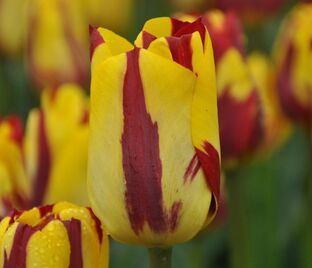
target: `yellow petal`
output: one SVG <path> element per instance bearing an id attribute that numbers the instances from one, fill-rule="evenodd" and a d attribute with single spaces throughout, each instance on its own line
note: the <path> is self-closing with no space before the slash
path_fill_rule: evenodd
<path id="1" fill-rule="evenodd" d="M 87 185 L 87 158 L 88 136 L 89 131 L 87 127 L 81 127 L 62 148 L 59 152 L 57 157 L 54 162 L 51 171 L 49 181 L 47 194 L 45 198 L 45 203 L 53 203 L 65 200 L 81 205 L 86 206 L 89 204 L 86 187 Z"/>
<path id="2" fill-rule="evenodd" d="M 65 268 L 69 267 L 70 259 L 70 244 L 66 229 L 61 221 L 55 220 L 47 224 L 42 230 L 37 232 L 33 234 L 27 244 L 27 267 L 32 268 L 41 267 L 52 268 L 57 267 L 61 268 Z"/>
<path id="3" fill-rule="evenodd" d="M 90 32 L 91 40 L 91 50 L 92 66 L 94 66 L 99 63 L 100 63 L 109 57 L 123 53 L 132 50 L 134 46 L 125 39 L 111 31 L 107 29 L 101 28 L 95 29 L 97 28 L 91 28 Z"/>

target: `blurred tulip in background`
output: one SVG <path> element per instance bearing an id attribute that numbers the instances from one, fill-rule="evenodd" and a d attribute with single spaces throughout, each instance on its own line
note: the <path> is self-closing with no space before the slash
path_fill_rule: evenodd
<path id="1" fill-rule="evenodd" d="M 38 88 L 47 87 L 56 87 L 64 83 L 74 82 L 83 85 L 87 82 L 88 72 L 88 55 L 87 51 L 88 45 L 88 21 L 83 11 L 79 1 L 65 0 L 55 0 L 51 1 L 41 0 L 29 0 L 27 9 L 28 21 L 26 48 L 27 62 L 31 76 Z"/>
<path id="2" fill-rule="evenodd" d="M 209 2 L 211 2 L 217 7 L 223 10 L 230 10 L 235 11 L 246 25 L 249 26 L 267 21 L 267 19 L 271 17 L 277 13 L 285 4 L 286 0 L 213 0 Z"/>
<path id="3" fill-rule="evenodd" d="M 252 76 L 256 83 L 256 87 L 259 92 L 260 97 L 263 111 L 262 117 L 264 122 L 264 127 L 263 148 L 265 151 L 269 150 L 273 151 L 275 146 L 279 146 L 285 141 L 288 136 L 290 132 L 290 124 L 283 113 L 280 105 L 277 92 L 275 86 L 274 81 L 275 77 L 274 76 L 273 67 L 272 63 L 268 57 L 258 52 L 254 52 L 248 55 L 247 61 L 248 67 L 250 71 Z"/>
<path id="4" fill-rule="evenodd" d="M 312 4 L 303 4 L 294 8 L 293 10 L 286 19 L 281 29 L 280 35 L 275 45 L 275 50 L 274 52 L 277 78 L 276 85 L 278 89 L 279 97 L 281 105 L 286 115 L 291 119 L 299 124 L 306 126 L 311 126 L 312 121 L 312 78 L 311 74 L 312 66 L 312 29 L 310 26 L 312 22 Z"/>
<path id="5" fill-rule="evenodd" d="M 8 213 L 9 213 L 12 208 L 24 208 L 28 202 L 30 189 L 25 172 L 23 158 L 23 128 L 21 120 L 17 116 L 5 117 L 7 118 L 0 119 L 0 189 L 0 219 Z"/>
<path id="6" fill-rule="evenodd" d="M 22 0 L 1 0 L 0 3 L 0 54 L 10 56 L 16 56 L 21 54 L 23 50 L 23 43 L 24 41 L 26 20 L 25 13 L 26 1 Z"/>
<path id="7" fill-rule="evenodd" d="M 131 24 L 133 20 L 133 14 L 134 4 L 135 0 L 113 0 L 115 1 L 107 0 L 79 0 L 82 4 L 83 9 L 86 13 L 87 19 L 89 24 L 95 27 L 105 27 L 117 31 L 125 32 L 131 28 Z"/>
<path id="8" fill-rule="evenodd" d="M 65 200 L 82 205 L 88 205 L 88 200 L 86 186 L 86 168 L 87 162 L 88 130 L 88 100 L 80 87 L 69 84 L 65 84 L 56 89 L 44 89 L 42 96 L 42 107 L 33 109 L 29 114 L 26 127 L 25 144 L 25 159 L 27 174 L 32 184 L 32 201 L 31 206 L 35 206 Z"/>

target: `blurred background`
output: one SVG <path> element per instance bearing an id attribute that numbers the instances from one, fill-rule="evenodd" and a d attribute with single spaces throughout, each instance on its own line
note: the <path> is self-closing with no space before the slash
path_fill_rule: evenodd
<path id="1" fill-rule="evenodd" d="M 40 97 L 44 88 L 57 89 L 62 83 L 73 83 L 83 87 L 88 96 L 90 75 L 88 25 L 107 27 L 133 42 L 142 28 L 145 21 L 152 17 L 165 16 L 199 16 L 217 8 L 227 12 L 234 12 L 240 22 L 243 47 L 243 59 L 257 87 L 271 87 L 265 98 L 274 103 L 280 83 L 274 81 L 268 86 L 255 76 L 266 76 L 249 57 L 254 51 L 272 63 L 273 69 L 289 63 L 280 59 L 278 54 L 284 51 L 283 45 L 291 41 L 283 36 L 293 34 L 280 27 L 296 19 L 288 19 L 289 14 L 303 1 L 289 0 L 116 0 L 0 0 L 0 119 L 13 114 L 20 116 L 25 124 L 31 109 L 40 106 Z M 233 162 L 233 158 L 225 162 L 223 178 L 223 200 L 219 215 L 209 229 L 203 231 L 193 240 L 185 244 L 175 246 L 173 253 L 173 268 L 188 268 L 212 267 L 216 268 L 299 267 L 312 268 L 311 199 L 311 144 L 310 119 L 289 116 L 282 108 L 278 118 L 269 123 L 262 123 L 265 135 L 269 132 L 270 140 L 259 142 L 267 144 L 248 151 Z M 112 241 L 110 267 L 147 268 L 146 248 L 126 245 Z M 312 62 L 312 35 L 310 30 L 307 44 L 311 53 L 300 57 L 305 57 Z M 212 34 L 214 49 L 221 47 L 227 41 L 223 38 L 214 42 L 214 38 L 219 39 Z M 270 104 L 269 108 L 262 108 L 262 118 L 270 114 L 266 109 L 270 110 L 276 104 Z M 276 78 L 280 73 L 276 70 L 269 73 L 276 77 L 271 80 L 286 79 L 291 72 L 283 78 Z M 311 10 L 305 22 L 308 29 L 312 18 Z M 283 131 L 275 131 L 283 121 L 287 121 Z M 311 64 L 305 64 L 305 72 L 312 74 Z M 241 124 L 233 122 L 235 129 L 240 130 Z M 228 72 L 232 72 L 236 65 L 230 65 Z M 229 22 L 225 29 L 231 28 L 234 22 Z M 312 89 L 311 78 L 306 86 Z M 310 98 L 306 103 L 311 112 Z"/>

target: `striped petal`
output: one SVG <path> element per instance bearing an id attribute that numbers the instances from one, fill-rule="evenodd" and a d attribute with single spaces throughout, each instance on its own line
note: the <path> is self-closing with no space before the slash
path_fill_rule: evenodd
<path id="1" fill-rule="evenodd" d="M 149 21 L 145 24 L 142 34 L 140 34 L 136 44 L 143 44 L 143 47 L 154 53 L 174 61 L 190 70 L 197 76 L 192 105 L 192 134 L 193 144 L 196 149 L 197 157 L 205 174 L 209 188 L 214 194 L 214 201 L 211 210 L 211 214 L 206 221 L 209 223 L 215 214 L 219 197 L 220 177 L 220 152 L 217 111 L 216 82 L 213 55 L 211 40 L 207 31 L 200 19 L 196 20 L 192 23 L 179 21 L 174 19 L 166 19 L 162 18 Z M 172 36 L 159 38 L 168 33 L 170 29 Z M 158 38 L 153 40 L 147 36 L 147 33 Z M 159 32 L 157 26 L 161 29 L 163 24 L 166 30 Z"/>

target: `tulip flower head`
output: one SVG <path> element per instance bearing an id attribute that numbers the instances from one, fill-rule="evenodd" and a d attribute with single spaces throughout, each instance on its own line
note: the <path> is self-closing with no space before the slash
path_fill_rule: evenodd
<path id="1" fill-rule="evenodd" d="M 312 120 L 312 78 L 311 74 L 312 66 L 312 30 L 310 26 L 312 22 L 312 4 L 303 4 L 298 6 L 294 9 L 286 20 L 281 30 L 280 37 L 277 41 L 274 53 L 275 57 L 276 73 L 277 77 L 276 81 L 281 105 L 286 115 L 291 119 L 299 124 L 306 126 L 311 126 Z"/>
<path id="2" fill-rule="evenodd" d="M 13 208 L 23 208 L 26 206 L 29 196 L 29 190 L 24 167 L 22 150 L 23 134 L 23 129 L 21 121 L 17 116 L 11 116 L 6 118 L 0 119 L 0 219 L 8 213 Z"/>
<path id="3" fill-rule="evenodd" d="M 219 194 L 220 159 L 217 111 L 217 102 L 213 56 L 210 38 L 205 26 L 199 20 L 193 23 L 182 22 L 171 18 L 157 18 L 147 21 L 135 42 L 135 48 L 128 41 L 105 29 L 100 28 L 91 30 L 92 73 L 89 158 L 89 191 L 92 207 L 114 239 L 127 243 L 141 244 L 153 247 L 168 246 L 186 241 L 193 237 L 212 220 L 217 210 Z"/>
<path id="4" fill-rule="evenodd" d="M 88 125 L 88 101 L 83 91 L 80 87 L 70 84 L 66 84 L 56 89 L 47 89 L 43 91 L 42 98 L 42 107 L 38 109 L 33 109 L 30 113 L 27 122 L 25 141 L 25 159 L 27 174 L 32 184 L 32 202 L 31 206 L 38 206 L 44 204 L 65 200 L 82 205 L 87 205 L 88 201 L 86 189 L 86 175 L 88 134 L 89 130 Z"/>
<path id="5" fill-rule="evenodd" d="M 108 239 L 99 221 L 90 209 L 74 205 L 66 202 L 54 204 L 25 211 L 16 211 L 10 216 L 3 219 L 0 224 L 0 267 L 18 267 L 33 268 L 37 267 L 54 268 L 103 268 L 108 267 Z"/>

